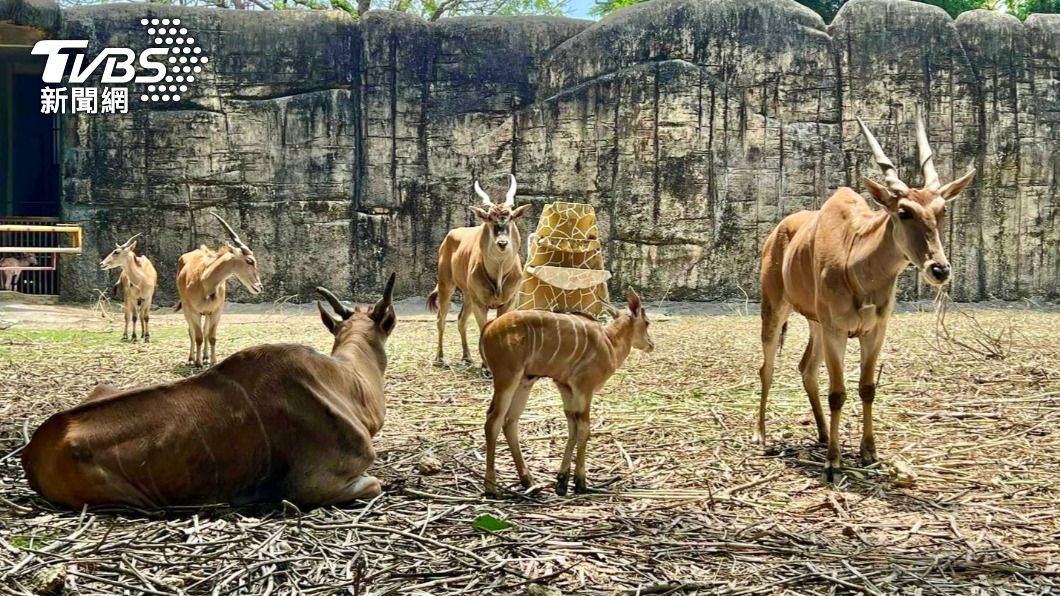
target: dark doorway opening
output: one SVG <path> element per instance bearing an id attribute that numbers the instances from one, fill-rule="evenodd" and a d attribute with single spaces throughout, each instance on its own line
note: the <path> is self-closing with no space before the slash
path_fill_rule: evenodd
<path id="1" fill-rule="evenodd" d="M 0 223 L 9 227 L 0 232 L 0 246 L 9 249 L 0 254 L 0 281 L 6 282 L 6 288 L 25 294 L 54 295 L 58 293 L 59 279 L 56 253 L 46 249 L 59 247 L 59 235 L 50 232 L 20 230 L 12 226 L 38 226 L 58 224 L 61 210 L 59 152 L 59 117 L 54 114 L 43 114 L 41 110 L 41 90 L 45 85 L 42 79 L 44 57 L 31 55 L 32 46 L 18 42 L 5 45 L 5 29 L 0 28 Z"/>
<path id="2" fill-rule="evenodd" d="M 57 117 L 52 114 L 41 114 L 40 103 L 42 81 L 39 74 L 13 74 L 13 87 L 14 118 L 12 134 L 15 147 L 11 162 L 13 216 L 58 216 L 60 211 L 57 133 Z"/>
<path id="3" fill-rule="evenodd" d="M 55 114 L 41 114 L 41 90 L 45 85 L 41 76 L 44 64 L 40 57 L 30 54 L 30 47 L 0 47 L 0 150 L 0 216 L 43 217 L 56 217 L 60 216 L 59 119 Z"/>

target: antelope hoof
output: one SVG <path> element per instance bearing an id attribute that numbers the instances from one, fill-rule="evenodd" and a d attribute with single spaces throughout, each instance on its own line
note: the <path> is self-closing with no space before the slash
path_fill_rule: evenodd
<path id="1" fill-rule="evenodd" d="M 527 489 L 531 488 L 534 484 L 533 478 L 529 473 L 524 476 L 520 477 L 520 483 L 523 488 Z"/>
<path id="2" fill-rule="evenodd" d="M 127 334 L 123 334 L 121 341 L 126 342 L 124 341 L 128 341 L 128 336 Z"/>
<path id="3" fill-rule="evenodd" d="M 760 429 L 756 428 L 753 432 L 752 443 L 760 446 L 764 447 L 766 442 L 765 437 L 764 431 Z"/>
<path id="4" fill-rule="evenodd" d="M 568 491 L 569 475 L 561 473 L 557 475 L 555 490 L 556 494 L 560 496 L 566 496 Z"/>
<path id="5" fill-rule="evenodd" d="M 497 498 L 501 497 L 501 493 L 495 481 L 487 479 L 485 483 L 485 495 L 492 497 Z"/>
<path id="6" fill-rule="evenodd" d="M 575 494 L 585 494 L 590 493 L 586 483 L 586 479 L 583 477 L 579 477 L 575 476 L 575 488 L 574 490 Z"/>
<path id="7" fill-rule="evenodd" d="M 878 459 L 874 445 L 867 445 L 863 443 L 860 450 L 861 463 L 865 466 L 869 466 L 877 463 Z"/>
<path id="8" fill-rule="evenodd" d="M 145 335 L 143 338 L 144 343 L 150 343 L 150 337 L 149 335 Z"/>
<path id="9" fill-rule="evenodd" d="M 830 465 L 826 465 L 824 472 L 824 481 L 830 484 L 834 483 L 840 469 L 838 466 L 834 466 Z"/>

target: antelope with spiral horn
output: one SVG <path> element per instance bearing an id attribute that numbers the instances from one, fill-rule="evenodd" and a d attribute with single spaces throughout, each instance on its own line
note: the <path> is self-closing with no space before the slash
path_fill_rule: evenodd
<path id="1" fill-rule="evenodd" d="M 471 206 L 471 210 L 482 223 L 478 226 L 457 228 L 449 232 L 439 248 L 437 285 L 427 298 L 428 309 L 437 313 L 437 362 L 443 362 L 443 341 L 446 318 L 453 292 L 458 289 L 464 297 L 457 323 L 462 346 L 462 357 L 465 362 L 471 362 L 466 330 L 468 318 L 473 314 L 480 332 L 485 326 L 489 309 L 496 309 L 499 316 L 510 310 L 516 298 L 521 281 L 522 267 L 519 252 L 521 241 L 519 230 L 515 222 L 525 214 L 531 205 L 515 207 L 516 179 L 510 174 L 510 184 L 503 203 L 494 203 L 475 180 L 474 189 L 482 202 L 481 206 Z"/>
<path id="2" fill-rule="evenodd" d="M 177 287 L 180 299 L 174 310 L 182 310 L 188 325 L 190 345 L 188 360 L 188 365 L 201 366 L 205 363 L 216 363 L 215 343 L 217 330 L 225 302 L 227 280 L 234 276 L 252 294 L 260 294 L 263 290 L 257 260 L 250 248 L 243 242 L 229 224 L 218 214 L 210 212 L 226 230 L 230 239 L 215 251 L 202 244 L 199 249 L 183 254 L 178 260 Z M 208 343 L 209 355 L 204 358 L 204 343 Z"/>
<path id="3" fill-rule="evenodd" d="M 815 420 L 819 442 L 827 444 L 826 479 L 831 483 L 840 467 L 839 422 L 846 395 L 842 364 L 848 338 L 857 338 L 861 347 L 859 393 L 864 408 L 860 456 L 865 465 L 877 460 L 871 413 L 876 391 L 874 373 L 895 301 L 897 277 L 911 263 L 929 285 L 940 287 L 949 281 L 951 270 L 940 236 L 949 203 L 955 199 L 975 177 L 974 168 L 952 183 L 940 184 L 921 113 L 917 110 L 916 139 L 924 185 L 914 189 L 900 179 L 896 168 L 860 117 L 859 126 L 884 177 L 884 184 L 863 178 L 872 198 L 884 209 L 875 210 L 853 189 L 841 187 L 816 211 L 802 211 L 785 217 L 765 241 L 761 261 L 761 335 L 764 357 L 760 372 L 761 398 L 753 440 L 764 445 L 766 402 L 773 378 L 775 356 L 791 311 L 797 311 L 810 321 L 810 338 L 799 367 Z M 831 417 L 826 425 L 818 393 L 818 371 L 823 358 L 829 375 L 828 403 Z"/>
<path id="4" fill-rule="evenodd" d="M 101 271 L 121 267 L 121 272 L 118 283 L 123 288 L 124 322 L 123 341 L 130 339 L 129 331 L 130 319 L 132 323 L 131 342 L 137 342 L 136 323 L 139 318 L 144 342 L 150 342 L 149 319 L 153 296 L 157 283 L 157 273 L 151 261 L 145 256 L 136 256 L 135 251 L 140 234 L 136 234 L 124 243 L 120 244 L 99 263 Z"/>
<path id="5" fill-rule="evenodd" d="M 22 454 L 22 465 L 30 486 L 50 501 L 78 510 L 85 506 L 120 505 L 147 508 L 215 504 L 289 501 L 305 508 L 374 498 L 381 493 L 380 481 L 366 473 L 376 458 L 373 439 L 384 424 L 386 406 L 384 380 L 387 363 L 386 344 L 397 323 L 392 298 L 394 275 L 390 276 L 380 300 L 367 309 L 346 307 L 327 288 L 316 288 L 332 307 L 332 312 L 318 303 L 322 321 L 334 338 L 330 355 L 296 343 L 260 345 L 241 350 L 202 374 L 173 382 L 123 390 L 107 384 L 98 385 L 81 404 L 50 416 L 35 432 Z"/>

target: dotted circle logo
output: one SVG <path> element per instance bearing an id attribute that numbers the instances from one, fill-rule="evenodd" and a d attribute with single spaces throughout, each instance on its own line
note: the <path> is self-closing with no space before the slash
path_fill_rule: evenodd
<path id="1" fill-rule="evenodd" d="M 186 27 L 182 27 L 180 19 L 156 18 L 143 18 L 139 23 L 145 28 L 154 49 L 168 49 L 168 54 L 165 60 L 166 72 L 163 80 L 145 87 L 140 98 L 142 102 L 178 102 L 188 90 L 188 84 L 193 83 L 209 61 L 201 47 L 196 44 L 196 38 Z"/>

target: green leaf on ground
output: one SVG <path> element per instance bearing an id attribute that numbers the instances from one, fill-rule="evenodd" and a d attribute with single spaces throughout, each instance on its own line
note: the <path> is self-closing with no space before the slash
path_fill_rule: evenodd
<path id="1" fill-rule="evenodd" d="M 506 520 L 500 519 L 489 514 L 483 514 L 476 518 L 472 525 L 476 530 L 488 532 L 499 532 L 511 528 L 512 524 Z"/>

